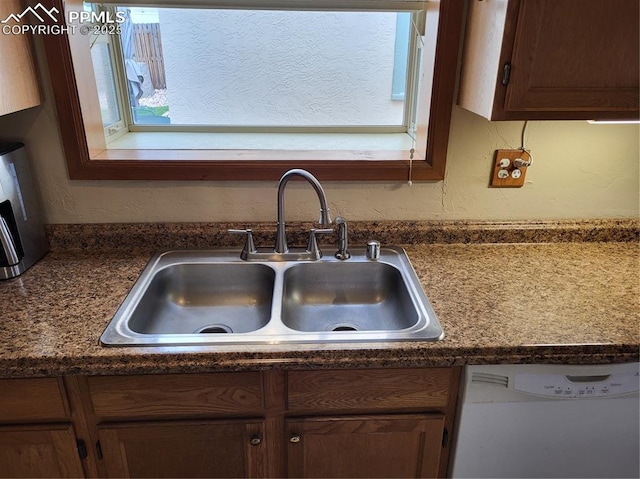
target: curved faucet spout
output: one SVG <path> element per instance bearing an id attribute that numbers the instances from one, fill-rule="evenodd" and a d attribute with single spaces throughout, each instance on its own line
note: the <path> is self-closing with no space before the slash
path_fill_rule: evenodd
<path id="1" fill-rule="evenodd" d="M 325 193 L 319 181 L 312 174 L 305 170 L 301 169 L 291 169 L 284 174 L 279 181 L 278 187 L 277 206 L 277 227 L 275 253 L 284 253 L 288 252 L 288 247 L 285 232 L 284 209 L 284 194 L 285 188 L 288 182 L 292 177 L 297 176 L 301 177 L 308 181 L 317 193 L 320 204 L 320 218 L 319 223 L 323 225 L 327 225 L 331 224 L 331 220 L 326 198 Z"/>

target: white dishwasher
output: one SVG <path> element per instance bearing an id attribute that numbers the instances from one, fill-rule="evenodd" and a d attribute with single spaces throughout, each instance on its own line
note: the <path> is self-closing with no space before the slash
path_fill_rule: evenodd
<path id="1" fill-rule="evenodd" d="M 639 363 L 584 366 L 546 365 L 516 365 L 470 366 L 465 368 L 455 434 L 451 475 L 455 478 L 532 478 L 605 477 L 609 478 L 640 477 L 640 432 Z"/>

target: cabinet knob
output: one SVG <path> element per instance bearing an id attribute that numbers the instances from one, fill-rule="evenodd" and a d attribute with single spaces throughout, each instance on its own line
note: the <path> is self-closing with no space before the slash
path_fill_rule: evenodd
<path id="1" fill-rule="evenodd" d="M 261 436 L 257 435 L 255 435 L 250 438 L 250 443 L 252 446 L 256 446 L 261 444 L 262 440 Z"/>
<path id="2" fill-rule="evenodd" d="M 292 443 L 296 443 L 300 442 L 301 439 L 299 435 L 294 435 L 290 437 L 289 441 Z"/>

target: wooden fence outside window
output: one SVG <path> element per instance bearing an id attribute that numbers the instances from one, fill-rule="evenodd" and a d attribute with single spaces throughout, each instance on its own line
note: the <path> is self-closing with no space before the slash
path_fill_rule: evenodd
<path id="1" fill-rule="evenodd" d="M 158 90 L 166 88 L 165 70 L 164 63 L 160 30 L 160 25 L 157 23 L 147 23 L 143 24 L 133 24 L 135 51 L 135 61 L 147 64 L 154 89 Z"/>

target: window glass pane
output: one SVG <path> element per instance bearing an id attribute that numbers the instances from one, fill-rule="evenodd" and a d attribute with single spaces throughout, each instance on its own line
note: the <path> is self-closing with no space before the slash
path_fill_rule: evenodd
<path id="1" fill-rule="evenodd" d="M 154 124 L 234 126 L 403 126 L 405 102 L 392 99 L 394 70 L 396 78 L 406 78 L 406 58 L 400 66 L 396 65 L 397 12 L 324 12 L 268 11 L 162 8 L 128 8 L 129 16 L 121 37 L 125 68 L 135 124 Z"/>
<path id="2" fill-rule="evenodd" d="M 111 52 L 109 44 L 96 41 L 91 47 L 91 53 L 95 76 L 97 85 L 100 108 L 102 116 L 103 126 L 106 127 L 121 120 L 114 77 L 113 65 L 111 59 Z"/>
<path id="3" fill-rule="evenodd" d="M 407 12 L 402 12 L 397 14 L 396 27 L 396 35 L 394 59 L 393 81 L 392 86 L 392 99 L 400 101 L 405 99 L 406 95 L 408 58 L 409 54 L 411 23 L 411 13 Z"/>

